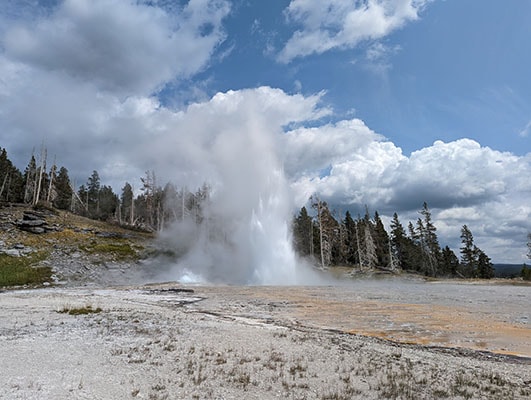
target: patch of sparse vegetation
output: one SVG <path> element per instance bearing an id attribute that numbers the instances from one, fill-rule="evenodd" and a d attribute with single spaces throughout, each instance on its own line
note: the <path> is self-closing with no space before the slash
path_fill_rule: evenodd
<path id="1" fill-rule="evenodd" d="M 49 267 L 38 267 L 37 265 L 48 256 L 47 252 L 41 251 L 22 257 L 17 257 L 4 254 L 0 254 L 0 287 L 18 286 L 27 285 L 38 286 L 50 281 L 52 276 L 52 269 Z"/>
<path id="2" fill-rule="evenodd" d="M 97 254 L 110 255 L 116 260 L 129 260 L 137 258 L 137 253 L 131 244 L 127 242 L 92 242 L 86 245 L 80 246 L 80 249 L 87 253 L 92 254 Z"/>
<path id="3" fill-rule="evenodd" d="M 60 310 L 57 312 L 62 313 L 63 313 L 71 315 L 85 315 L 99 313 L 103 311 L 100 307 L 93 308 L 90 304 L 85 306 L 77 307 L 64 307 Z"/>

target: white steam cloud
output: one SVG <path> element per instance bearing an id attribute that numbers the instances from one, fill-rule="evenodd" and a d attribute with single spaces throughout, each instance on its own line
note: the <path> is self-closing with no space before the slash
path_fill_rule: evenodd
<path id="1" fill-rule="evenodd" d="M 306 99 L 290 96 L 279 90 L 264 87 L 254 90 L 218 94 L 209 102 L 191 106 L 180 123 L 193 122 L 193 140 L 185 142 L 180 137 L 182 147 L 178 150 L 179 156 L 188 153 L 202 155 L 186 162 L 194 162 L 195 168 L 193 179 L 203 179 L 212 186 L 211 195 L 202 211 L 203 223 L 199 225 L 185 221 L 176 223 L 174 227 L 163 234 L 164 239 L 171 248 L 181 248 L 184 254 L 172 270 L 173 277 L 181 280 L 227 282 L 242 284 L 289 284 L 310 283 L 310 274 L 297 259 L 292 248 L 289 223 L 292 217 L 293 207 L 289 184 L 285 177 L 278 147 L 283 124 L 303 118 L 315 118 L 328 111 L 315 108 L 319 96 Z M 212 125 L 204 119 L 206 115 L 227 122 L 211 130 Z M 201 115 L 203 122 L 195 119 L 194 115 Z"/>

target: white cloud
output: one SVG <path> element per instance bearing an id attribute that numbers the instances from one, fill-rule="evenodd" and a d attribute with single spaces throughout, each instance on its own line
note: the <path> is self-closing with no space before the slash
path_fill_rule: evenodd
<path id="1" fill-rule="evenodd" d="M 531 194 L 531 154 L 523 157 L 490 149 L 468 139 L 445 143 L 439 141 L 407 156 L 394 144 L 373 131 L 357 118 L 319 125 L 318 120 L 332 111 L 321 104 L 322 94 L 313 96 L 289 95 L 281 90 L 266 87 L 221 93 L 176 112 L 161 106 L 155 97 L 131 96 L 124 101 L 88 82 L 81 82 L 62 72 L 42 70 L 0 57 L 0 68 L 6 78 L 0 86 L 0 126 L 3 143 L 9 154 L 22 154 L 21 168 L 28 162 L 30 149 L 45 140 L 50 155 L 57 155 L 59 163 L 67 167 L 80 186 L 95 168 L 105 184 L 112 184 L 118 191 L 126 181 L 137 185 L 145 170 L 155 170 L 161 184 L 169 180 L 195 188 L 204 181 L 221 182 L 228 187 L 225 202 L 241 210 L 241 203 L 232 201 L 234 195 L 250 201 L 244 204 L 257 204 L 251 197 L 260 193 L 271 179 L 275 169 L 282 166 L 299 207 L 315 192 L 340 209 L 362 209 L 366 204 L 384 216 L 396 211 L 405 224 L 409 218 L 416 219 L 423 201 L 427 201 L 433 211 L 441 242 L 458 249 L 460 224 L 468 223 L 480 247 L 496 261 L 522 261 L 519 249 L 531 225 L 531 210 L 528 199 Z M 293 122 L 305 124 L 309 121 L 313 127 L 302 127 L 284 131 Z"/>
<path id="2" fill-rule="evenodd" d="M 425 200 L 430 205 L 440 237 L 441 244 L 450 246 L 458 252 L 460 229 L 466 223 L 471 229 L 478 245 L 497 262 L 523 262 L 524 258 L 526 232 L 531 231 L 531 208 L 528 200 L 531 195 L 531 154 L 521 158 L 510 153 L 493 150 L 469 139 L 463 139 L 448 143 L 439 141 L 406 157 L 398 147 L 370 130 L 359 119 L 308 129 L 300 129 L 287 133 L 284 152 L 292 157 L 286 161 L 286 170 L 291 178 L 296 200 L 299 206 L 305 203 L 310 195 L 316 193 L 340 210 L 350 209 L 362 213 L 365 205 L 385 216 L 397 211 L 405 226 L 409 220 L 414 222 L 419 216 L 418 211 Z M 500 245 L 505 239 L 508 244 L 504 247 Z"/>
<path id="3" fill-rule="evenodd" d="M 319 119 L 332 111 L 321 103 L 323 93 L 312 96 L 289 95 L 282 90 L 266 87 L 221 93 L 177 111 L 163 107 L 150 93 L 165 82 L 191 75 L 207 65 L 216 46 L 224 38 L 220 22 L 229 10 L 225 2 L 193 1 L 174 18 L 163 10 L 136 3 L 115 0 L 103 13 L 101 1 L 65 1 L 59 8 L 37 15 L 32 23 L 22 18 L 6 29 L 0 61 L 0 127 L 2 145 L 19 168 L 23 169 L 29 160 L 31 149 L 45 142 L 49 155 L 68 168 L 77 185 L 84 183 L 93 170 L 98 170 L 103 184 L 110 184 L 118 191 L 127 180 L 135 186 L 146 170 L 155 170 L 161 184 L 169 180 L 195 188 L 206 180 L 224 187 L 220 191 L 228 214 L 260 204 L 257 198 L 275 182 L 282 168 L 300 207 L 313 192 L 344 209 L 368 206 L 384 215 L 396 211 L 407 220 L 426 200 L 434 212 L 435 222 L 439 224 L 442 244 L 458 240 L 459 224 L 467 223 L 488 255 L 500 261 L 519 260 L 519 236 L 523 242 L 530 227 L 531 155 L 520 157 L 492 150 L 468 139 L 447 143 L 439 142 L 406 156 L 397 146 L 372 130 L 359 118 L 319 125 Z M 307 26 L 320 30 L 323 25 L 318 14 L 307 15 Z M 387 3 L 371 1 L 369 7 L 384 7 Z M 301 10 L 311 6 L 295 1 Z M 303 127 L 289 129 L 294 122 Z M 413 2 L 399 3 L 414 8 Z M 397 13 L 399 2 L 390 11 Z M 334 11 L 325 18 L 336 18 Z M 98 29 L 104 21 L 107 29 Z M 376 46 L 374 57 L 381 53 Z"/>
<path id="4" fill-rule="evenodd" d="M 475 204 L 506 193 L 516 177 L 514 171 L 519 161 L 518 157 L 505 153 L 498 152 L 486 147 L 481 147 L 479 143 L 468 139 L 462 139 L 450 143 L 436 142 L 431 146 L 412 153 L 407 162 L 402 164 L 397 172 L 398 188 L 395 195 L 403 200 L 405 205 L 410 199 L 408 193 L 424 196 L 427 201 L 438 207 L 450 207 L 454 205 L 460 205 Z"/>
<path id="5" fill-rule="evenodd" d="M 125 0 L 65 0 L 49 15 L 36 20 L 20 20 L 6 31 L 2 42 L 6 56 L 39 69 L 66 74 L 73 78 L 90 82 L 100 89 L 119 93 L 125 95 L 150 93 L 176 77 L 187 77 L 197 72 L 207 64 L 215 47 L 225 39 L 221 23 L 229 11 L 229 2 L 217 0 L 192 0 L 177 14 L 168 14 L 163 9 Z"/>
<path id="6" fill-rule="evenodd" d="M 411 21 L 418 19 L 420 10 L 427 4 L 429 0 L 366 0 L 360 1 L 330 0 L 315 2 L 304 0 L 292 0 L 285 11 L 288 21 L 298 24 L 301 28 L 295 32 L 278 55 L 278 61 L 283 62 L 289 62 L 297 57 L 307 56 L 314 53 L 319 54 L 335 48 L 351 48 L 366 40 L 377 40 L 382 38 Z"/>
<path id="7" fill-rule="evenodd" d="M 531 131 L 531 119 L 526 125 L 519 133 L 520 136 L 525 138 L 525 137 L 529 136 L 529 135 Z"/>
<path id="8" fill-rule="evenodd" d="M 185 7 L 168 14 L 163 8 L 127 0 L 95 1 L 81 0 L 64 0 L 46 9 L 21 9 L 11 5 L 13 12 L 1 17 L 5 23 L 2 27 L 0 63 L 0 129 L 2 133 L 2 146 L 8 148 L 16 163 L 23 168 L 30 157 L 31 148 L 45 144 L 51 157 L 57 156 L 58 162 L 67 166 L 79 186 L 94 168 L 115 183 L 127 176 L 137 177 L 145 171 L 146 165 L 129 158 L 128 151 L 135 142 L 143 143 L 144 134 L 160 131 L 172 116 L 168 110 L 159 109 L 158 101 L 149 95 L 167 82 L 189 77 L 206 66 L 216 47 L 224 38 L 221 22 L 229 11 L 229 3 L 223 0 L 190 0 Z M 11 20 L 5 18 L 13 16 L 15 9 L 19 13 Z"/>

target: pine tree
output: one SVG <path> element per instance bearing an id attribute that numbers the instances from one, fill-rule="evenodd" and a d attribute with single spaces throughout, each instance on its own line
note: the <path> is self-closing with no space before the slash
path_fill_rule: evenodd
<path id="1" fill-rule="evenodd" d="M 145 177 L 141 177 L 142 187 L 140 190 L 144 193 L 143 199 L 145 204 L 146 216 L 146 222 L 151 229 L 156 229 L 156 212 L 157 210 L 155 198 L 156 186 L 156 177 L 154 171 L 150 171 L 148 170 Z"/>
<path id="2" fill-rule="evenodd" d="M 365 224 L 364 229 L 364 242 L 363 261 L 362 268 L 366 268 L 370 269 L 376 267 L 378 262 L 377 249 L 376 244 L 372 236 L 371 231 L 370 225 Z"/>
<path id="3" fill-rule="evenodd" d="M 12 166 L 7 156 L 7 150 L 0 148 L 0 201 L 3 199 L 5 190 L 12 171 Z"/>
<path id="4" fill-rule="evenodd" d="M 163 216 L 164 221 L 175 221 L 179 218 L 177 213 L 179 209 L 178 195 L 178 191 L 176 187 L 171 183 L 167 183 L 162 191 L 162 201 L 164 213 Z"/>
<path id="5" fill-rule="evenodd" d="M 126 222 L 130 225 L 134 225 L 134 199 L 133 188 L 127 181 L 122 189 L 120 201 L 121 219 Z"/>
<path id="6" fill-rule="evenodd" d="M 417 232 L 412 222 L 410 220 L 408 223 L 408 245 L 407 258 L 406 269 L 408 269 L 419 272 L 422 271 L 423 260 L 423 252 L 421 246 L 421 240 L 420 236 Z"/>
<path id="7" fill-rule="evenodd" d="M 441 257 L 442 271 L 445 275 L 450 276 L 456 276 L 458 272 L 459 260 L 453 251 L 448 247 L 450 246 L 445 246 L 441 253 Z"/>
<path id="8" fill-rule="evenodd" d="M 56 196 L 52 202 L 53 206 L 59 209 L 67 210 L 70 209 L 72 200 L 72 186 L 68 175 L 68 171 L 65 167 L 61 167 L 57 176 L 55 180 L 55 185 Z"/>
<path id="9" fill-rule="evenodd" d="M 77 200 L 74 205 L 73 207 L 73 211 L 77 213 L 82 215 L 87 216 L 89 215 L 88 210 L 88 191 L 85 185 L 81 185 L 78 190 L 76 198 Z"/>
<path id="10" fill-rule="evenodd" d="M 390 260 L 389 241 L 389 236 L 377 211 L 376 211 L 374 215 L 374 240 L 376 248 L 377 261 L 377 265 L 381 267 L 390 266 L 391 258 Z"/>
<path id="11" fill-rule="evenodd" d="M 40 165 L 37 169 L 36 174 L 36 178 L 33 195 L 32 201 L 32 205 L 37 205 L 42 198 L 46 198 L 45 191 L 47 180 L 46 166 L 47 160 L 47 150 L 43 143 L 41 147 Z"/>
<path id="12" fill-rule="evenodd" d="M 5 149 L 0 148 L 0 201 L 13 202 L 23 202 L 23 187 L 24 189 L 23 177 L 21 173 L 12 163 L 9 159 Z"/>
<path id="13" fill-rule="evenodd" d="M 366 208 L 366 212 L 363 219 L 358 217 L 356 224 L 356 238 L 358 250 L 358 256 L 360 268 L 362 270 L 372 269 L 378 265 L 377 245 L 374 238 L 375 226 L 369 215 L 368 208 Z"/>
<path id="14" fill-rule="evenodd" d="M 306 207 L 301 207 L 299 214 L 294 220 L 293 227 L 293 234 L 294 248 L 300 256 L 307 257 L 313 256 L 313 223 L 312 219 L 308 214 Z"/>
<path id="15" fill-rule="evenodd" d="M 50 205 L 53 201 L 57 195 L 57 192 L 55 186 L 55 181 L 57 178 L 57 167 L 55 159 L 54 158 L 54 163 L 53 163 L 49 173 L 49 179 L 47 183 L 46 198 L 46 203 Z"/>
<path id="16" fill-rule="evenodd" d="M 25 189 L 24 194 L 24 200 L 23 198 L 24 203 L 28 204 L 32 203 L 33 199 L 33 195 L 36 189 L 36 185 L 37 169 L 36 160 L 33 154 L 32 155 L 24 173 L 24 185 Z"/>
<path id="17" fill-rule="evenodd" d="M 344 245 L 346 250 L 345 259 L 346 263 L 350 265 L 355 265 L 358 261 L 357 257 L 358 247 L 356 237 L 356 223 L 353 219 L 349 211 L 347 209 L 343 223 L 345 231 L 344 239 L 345 243 Z"/>
<path id="18" fill-rule="evenodd" d="M 92 174 L 88 179 L 86 187 L 86 206 L 88 211 L 89 217 L 97 219 L 100 213 L 100 200 L 99 196 L 100 192 L 100 178 L 98 173 L 95 169 Z"/>
<path id="19" fill-rule="evenodd" d="M 106 221 L 112 219 L 115 215 L 118 207 L 119 201 L 118 197 L 113 191 L 111 187 L 105 185 L 100 188 L 98 195 L 98 211 L 97 218 Z"/>
<path id="20" fill-rule="evenodd" d="M 531 268 L 529 268 L 525 263 L 522 267 L 521 272 L 521 276 L 523 280 L 527 281 L 531 281 Z"/>
<path id="21" fill-rule="evenodd" d="M 393 218 L 390 225 L 391 233 L 390 238 L 391 250 L 395 257 L 398 261 L 398 267 L 402 267 L 407 264 L 407 255 L 408 239 L 406 235 L 405 231 L 402 225 L 399 220 L 397 213 L 396 212 L 393 214 Z"/>
<path id="22" fill-rule="evenodd" d="M 477 268 L 477 256 L 472 233 L 466 224 L 461 228 L 461 241 L 462 245 L 460 249 L 461 257 L 461 266 L 463 267 L 465 276 L 470 277 L 474 276 Z"/>
<path id="23" fill-rule="evenodd" d="M 424 202 L 420 214 L 424 217 L 421 225 L 422 232 L 420 232 L 422 243 L 424 267 L 426 273 L 431 276 L 435 276 L 438 274 L 440 255 L 440 247 L 436 233 L 436 228 L 432 221 L 431 213 L 426 202 Z"/>
<path id="24" fill-rule="evenodd" d="M 490 258 L 486 255 L 483 251 L 476 247 L 475 249 L 477 256 L 477 276 L 482 279 L 490 279 L 494 277 L 494 268 Z"/>

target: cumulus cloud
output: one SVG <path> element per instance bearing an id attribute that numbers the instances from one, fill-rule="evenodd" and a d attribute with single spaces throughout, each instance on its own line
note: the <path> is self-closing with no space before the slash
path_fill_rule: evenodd
<path id="1" fill-rule="evenodd" d="M 192 0 L 177 14 L 168 14 L 161 8 L 124 0 L 64 0 L 49 16 L 41 17 L 36 21 L 20 20 L 6 32 L 2 43 L 7 57 L 39 69 L 65 74 L 71 77 L 96 84 L 99 89 L 119 92 L 125 95 L 150 93 L 161 87 L 164 83 L 177 77 L 185 77 L 194 74 L 207 64 L 213 51 L 225 38 L 221 22 L 230 10 L 228 2 L 220 0 Z"/>
<path id="2" fill-rule="evenodd" d="M 381 180 L 387 175 L 386 171 L 391 170 L 403 158 L 401 150 L 370 129 L 360 119 L 353 119 L 311 128 L 301 128 L 287 132 L 283 139 L 286 159 L 285 164 L 286 171 L 293 181 L 297 202 L 304 202 L 313 193 L 318 193 L 333 203 L 346 205 L 353 204 L 370 204 L 381 201 L 387 194 L 382 190 L 374 190 L 374 183 L 379 181 L 379 187 L 383 187 Z"/>
<path id="3" fill-rule="evenodd" d="M 411 193 L 423 197 L 434 206 L 442 208 L 457 205 L 473 205 L 504 194 L 508 191 L 510 186 L 517 177 L 514 172 L 518 165 L 518 157 L 505 153 L 498 152 L 486 147 L 481 147 L 479 143 L 469 139 L 462 139 L 449 143 L 437 141 L 431 146 L 412 153 L 407 162 L 401 164 L 396 174 L 397 188 L 395 195 L 397 204 L 403 205 L 399 208 L 407 208 L 411 203 Z"/>
<path id="4" fill-rule="evenodd" d="M 531 154 L 521 157 L 508 153 L 493 150 L 467 138 L 447 143 L 436 141 L 433 145 L 414 152 L 408 157 L 395 145 L 369 130 L 361 121 L 354 120 L 311 129 L 307 132 L 295 131 L 288 142 L 288 154 L 293 147 L 295 154 L 301 154 L 301 164 L 292 170 L 300 169 L 306 173 L 293 176 L 292 186 L 299 204 L 304 203 L 310 195 L 316 193 L 339 210 L 349 209 L 362 212 L 366 204 L 372 211 L 377 210 L 385 217 L 397 211 L 403 222 L 414 221 L 419 217 L 418 211 L 425 200 L 432 209 L 435 223 L 439 230 L 441 244 L 449 245 L 458 252 L 460 229 L 463 224 L 467 224 L 473 232 L 477 242 L 494 260 L 520 262 L 525 259 L 525 243 L 526 232 L 531 231 L 531 208 L 528 201 L 531 191 Z M 340 125 L 347 130 L 342 133 L 336 131 Z M 331 161 L 323 175 L 323 170 L 327 160 Z"/>
<path id="5" fill-rule="evenodd" d="M 228 214 L 244 211 L 248 215 L 265 204 L 260 195 L 284 180 L 291 192 L 281 194 L 293 201 L 294 209 L 303 205 L 311 194 L 317 193 L 339 209 L 363 210 L 365 204 L 385 216 L 397 211 L 403 221 L 416 219 L 423 201 L 427 201 L 433 210 L 442 243 L 458 248 L 460 224 L 467 223 L 483 249 L 496 260 L 522 262 L 527 231 L 531 231 L 529 199 L 531 195 L 531 154 L 521 157 L 491 149 L 469 139 L 445 143 L 439 141 L 408 156 L 396 145 L 372 130 L 359 118 L 320 124 L 320 118 L 333 114 L 320 93 L 311 96 L 291 95 L 279 89 L 264 87 L 220 93 L 179 110 L 165 108 L 152 93 L 164 83 L 196 73 L 208 64 L 213 51 L 223 38 L 222 19 L 229 11 L 226 1 L 194 0 L 172 17 L 163 9 L 145 3 L 116 0 L 103 12 L 104 1 L 61 1 L 58 6 L 27 19 L 24 15 L 5 28 L 0 57 L 0 128 L 2 143 L 17 166 L 23 169 L 29 160 L 31 147 L 47 146 L 49 155 L 68 168 L 77 185 L 83 184 L 94 169 L 98 171 L 104 184 L 111 184 L 117 192 L 126 181 L 137 185 L 146 170 L 155 170 L 161 184 L 169 181 L 195 188 L 206 181 L 214 185 Z M 292 1 L 288 14 L 303 25 L 303 32 L 325 34 L 336 47 L 348 46 L 366 38 L 378 38 L 417 16 L 423 2 L 402 1 L 398 2 L 371 1 L 357 4 L 336 1 L 304 2 Z M 363 34 L 347 34 L 347 15 L 352 12 L 372 27 L 377 14 L 381 16 L 380 30 L 365 30 Z M 372 55 L 376 61 L 384 49 L 376 46 Z M 292 52 L 290 58 L 308 53 Z"/>
<path id="6" fill-rule="evenodd" d="M 47 4 L 46 7 L 21 7 L 20 3 L 10 2 L 1 17 L 3 21 L 0 48 L 0 128 L 2 132 L 2 145 L 8 148 L 19 166 L 29 160 L 31 148 L 46 144 L 50 155 L 57 155 L 59 162 L 67 166 L 77 183 L 94 169 L 107 174 L 115 182 L 123 178 L 122 173 L 142 174 L 146 165 L 128 160 L 127 149 L 134 143 L 141 143 L 146 132 L 161 130 L 166 122 L 172 118 L 171 113 L 161 109 L 157 99 L 151 95 L 168 82 L 186 78 L 207 66 L 216 47 L 224 38 L 222 19 L 230 12 L 229 2 L 222 0 L 191 0 L 183 7 L 163 2 L 65 0 Z"/>
<path id="7" fill-rule="evenodd" d="M 319 54 L 335 48 L 351 48 L 366 40 L 377 40 L 383 38 L 393 31 L 403 26 L 408 22 L 418 19 L 419 13 L 429 0 L 368 0 L 356 1 L 330 0 L 315 2 L 311 2 L 304 0 L 292 0 L 284 12 L 289 22 L 300 25 L 300 29 L 295 32 L 278 55 L 278 61 L 283 62 L 289 62 L 297 57 L 303 57 L 312 54 Z"/>

